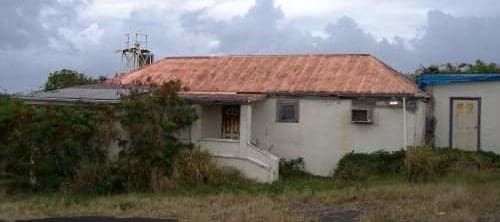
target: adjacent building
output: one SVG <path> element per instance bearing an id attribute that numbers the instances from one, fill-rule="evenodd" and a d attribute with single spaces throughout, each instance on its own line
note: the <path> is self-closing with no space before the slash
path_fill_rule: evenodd
<path id="1" fill-rule="evenodd" d="M 429 115 L 434 121 L 434 145 L 438 147 L 449 147 L 477 151 L 475 150 L 493 151 L 500 154 L 500 74 L 443 74 L 439 75 L 424 75 L 418 79 L 420 87 L 432 96 L 432 110 Z"/>

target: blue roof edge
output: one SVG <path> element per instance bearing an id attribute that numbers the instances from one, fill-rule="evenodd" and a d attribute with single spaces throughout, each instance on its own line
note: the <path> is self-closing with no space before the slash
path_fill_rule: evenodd
<path id="1" fill-rule="evenodd" d="M 417 79 L 418 84 L 421 89 L 428 85 L 442 85 L 455 83 L 470 82 L 475 82 L 496 81 L 500 81 L 500 74 L 460 74 L 425 74 L 421 76 Z"/>

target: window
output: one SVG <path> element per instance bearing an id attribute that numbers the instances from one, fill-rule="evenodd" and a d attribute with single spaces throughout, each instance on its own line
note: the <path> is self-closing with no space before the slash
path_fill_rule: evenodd
<path id="1" fill-rule="evenodd" d="M 292 100 L 288 100 L 286 101 L 278 101 L 277 106 L 277 122 L 286 123 L 298 123 L 298 111 L 299 113 L 298 106 L 298 101 Z"/>
<path id="2" fill-rule="evenodd" d="M 376 105 L 376 101 L 372 100 L 353 100 L 352 102 L 351 115 L 351 122 L 357 124 L 370 124 L 374 123 L 373 116 L 373 111 Z"/>
<path id="3" fill-rule="evenodd" d="M 369 123 L 373 123 L 371 112 L 371 110 L 367 109 L 352 109 L 352 112 L 351 117 L 353 123 L 363 123 L 367 124 Z"/>

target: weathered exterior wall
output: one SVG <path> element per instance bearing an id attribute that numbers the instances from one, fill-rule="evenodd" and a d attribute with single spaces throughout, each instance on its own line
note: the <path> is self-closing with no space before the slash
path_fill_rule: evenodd
<path id="1" fill-rule="evenodd" d="M 279 157 L 292 158 L 302 157 L 305 161 L 306 170 L 314 174 L 325 176 L 331 175 L 339 159 L 345 154 L 352 151 L 361 152 L 371 152 L 383 149 L 387 151 L 400 150 L 403 146 L 403 113 L 401 108 L 376 107 L 374 111 L 375 124 L 352 124 L 350 119 L 351 111 L 351 100 L 327 98 L 299 98 L 299 123 L 276 123 L 276 110 L 277 98 L 272 98 L 254 105 L 253 111 L 252 134 L 252 142 L 261 148 L 268 150 Z M 419 102 L 417 112 L 407 112 L 408 145 L 422 145 L 424 141 L 425 115 L 425 103 Z"/>
<path id="2" fill-rule="evenodd" d="M 468 83 L 458 83 L 443 85 L 428 86 L 428 91 L 432 94 L 434 103 L 433 113 L 436 120 L 435 137 L 435 145 L 438 147 L 449 147 L 450 121 L 450 97 L 481 97 L 480 130 L 480 149 L 487 151 L 492 151 L 500 153 L 500 119 L 498 113 L 500 109 L 500 82 L 472 82 Z"/>
<path id="3" fill-rule="evenodd" d="M 222 117 L 221 112 L 222 114 L 222 106 L 220 105 L 212 105 L 208 106 L 204 106 L 202 110 L 204 111 L 201 115 L 202 127 L 202 134 L 201 134 L 203 138 L 221 138 Z"/>

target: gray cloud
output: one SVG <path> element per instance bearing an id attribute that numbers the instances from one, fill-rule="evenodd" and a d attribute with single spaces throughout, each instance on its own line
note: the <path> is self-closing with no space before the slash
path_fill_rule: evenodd
<path id="1" fill-rule="evenodd" d="M 353 18 L 345 16 L 332 23 L 328 23 L 324 28 L 324 32 L 327 36 L 323 38 L 314 37 L 311 33 L 304 32 L 293 24 L 283 24 L 283 13 L 280 9 L 273 6 L 272 1 L 266 0 L 258 0 L 245 16 L 221 22 L 203 16 L 203 10 L 184 15 L 183 24 L 190 31 L 212 36 L 220 42 L 219 46 L 212 51 L 216 53 L 233 53 L 238 54 L 271 53 L 371 53 L 403 72 L 412 72 L 420 65 L 424 65 L 449 62 L 470 62 L 479 59 L 496 62 L 500 61 L 500 44 L 497 40 L 500 36 L 500 31 L 494 27 L 500 27 L 500 17 L 456 17 L 437 10 L 430 11 L 421 36 L 410 39 L 403 39 L 397 36 L 390 40 L 386 38 L 378 40 L 371 34 L 362 29 Z"/>
<path id="2" fill-rule="evenodd" d="M 280 54 L 285 53 L 300 52 L 308 50 L 313 46 L 313 38 L 309 34 L 301 32 L 294 27 L 283 23 L 284 19 L 284 14 L 281 9 L 273 7 L 273 1 L 265 0 L 257 0 L 255 6 L 251 7 L 245 15 L 235 17 L 229 21 L 217 21 L 213 19 L 204 17 L 203 10 L 185 14 L 182 18 L 182 24 L 185 29 L 191 32 L 210 36 L 219 42 L 218 47 L 213 50 L 213 53 L 242 54 L 257 54 L 276 53 Z"/>
<path id="3" fill-rule="evenodd" d="M 43 43 L 47 40 L 47 31 L 43 28 L 40 20 L 39 19 L 41 12 L 41 8 L 46 6 L 53 5 L 55 1 L 40 1 L 20 2 L 16 0 L 7 0 L 2 2 L 2 7 L 0 7 L 0 13 L 3 17 L 0 21 L 0 33 L 2 33 L 0 44 L 0 49 L 15 49 L 28 44 Z"/>
<path id="4" fill-rule="evenodd" d="M 476 59 L 482 59 L 493 62 L 500 62 L 500 31 L 495 27 L 500 27 L 500 16 L 487 9 L 488 17 L 452 15 L 438 10 L 428 12 L 426 23 L 422 25 L 418 37 L 411 38 L 389 37 L 380 40 L 359 25 L 354 18 L 346 16 L 334 16 L 339 19 L 331 21 L 326 17 L 320 20 L 330 22 L 314 25 L 314 30 L 323 29 L 321 38 L 311 33 L 312 29 L 303 25 L 311 21 L 287 20 L 285 12 L 274 4 L 272 0 L 256 0 L 255 4 L 245 14 L 222 20 L 218 20 L 208 16 L 209 8 L 193 11 L 179 11 L 174 9 L 149 7 L 136 9 L 126 17 L 84 18 L 81 14 L 91 2 L 69 1 L 6 0 L 0 9 L 0 26 L 0 87 L 14 92 L 29 89 L 37 89 L 43 82 L 49 72 L 62 68 L 72 68 L 93 76 L 102 75 L 112 75 L 120 68 L 120 56 L 115 52 L 125 41 L 124 33 L 132 31 L 140 31 L 150 35 L 150 45 L 158 58 L 175 55 L 236 54 L 334 53 L 372 53 L 397 69 L 404 72 L 412 72 L 421 64 L 425 65 L 448 62 L 470 62 Z M 447 11 L 460 11 L 452 8 Z"/>

